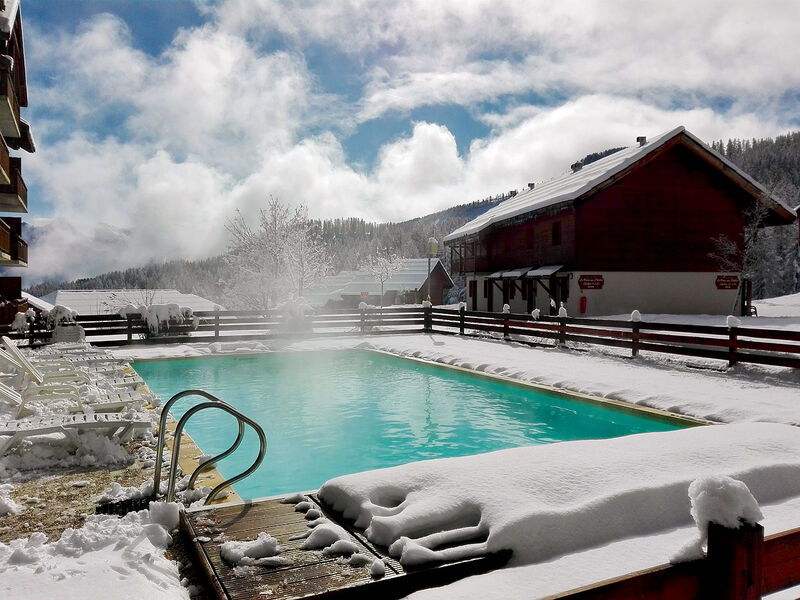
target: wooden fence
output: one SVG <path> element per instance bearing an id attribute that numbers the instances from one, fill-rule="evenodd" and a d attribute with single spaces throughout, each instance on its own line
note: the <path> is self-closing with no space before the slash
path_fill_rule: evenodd
<path id="1" fill-rule="evenodd" d="M 127 344 L 257 340 L 285 337 L 337 335 L 369 335 L 411 333 L 436 333 L 470 335 L 489 335 L 531 343 L 563 346 L 600 345 L 628 349 L 633 357 L 643 351 L 673 354 L 722 360 L 732 366 L 739 362 L 800 368 L 800 331 L 745 327 L 732 327 L 623 321 L 598 319 L 543 317 L 537 320 L 526 314 L 506 314 L 435 308 L 410 307 L 376 309 L 326 311 L 298 319 L 288 319 L 256 311 L 201 311 L 194 313 L 198 321 L 196 328 L 191 319 L 178 323 L 171 323 L 167 330 L 153 337 L 141 317 L 124 318 L 118 315 L 89 315 L 76 318 L 86 331 L 87 340 L 96 345 L 123 345 Z M 33 341 L 47 341 L 51 335 L 37 321 L 32 329 Z M 31 338 L 31 333 L 12 335 L 18 338 Z"/>
<path id="2" fill-rule="evenodd" d="M 553 596 L 548 600 L 756 600 L 766 595 L 800 584 L 800 528 L 764 537 L 763 528 L 759 525 L 728 529 L 713 523 L 709 527 L 708 551 L 705 558 L 684 563 L 668 564 L 602 582 Z"/>

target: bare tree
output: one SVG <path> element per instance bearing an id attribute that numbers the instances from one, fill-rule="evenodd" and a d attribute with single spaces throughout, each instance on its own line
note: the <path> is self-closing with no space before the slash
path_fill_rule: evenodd
<path id="1" fill-rule="evenodd" d="M 226 257 L 226 273 L 223 283 L 227 302 L 232 306 L 261 310 L 273 308 L 294 297 L 301 297 L 304 291 L 327 274 L 331 263 L 328 251 L 321 241 L 314 224 L 307 217 L 307 209 L 301 205 L 293 210 L 270 195 L 265 207 L 261 210 L 258 229 L 251 228 L 239 212 L 225 225 L 232 238 L 231 246 Z"/>
<path id="2" fill-rule="evenodd" d="M 387 280 L 391 278 L 393 274 L 400 270 L 403 266 L 403 259 L 396 254 L 392 253 L 380 251 L 369 258 L 364 268 L 374 277 L 376 281 L 379 281 L 381 286 L 380 303 L 381 309 L 384 295 L 384 285 Z"/>

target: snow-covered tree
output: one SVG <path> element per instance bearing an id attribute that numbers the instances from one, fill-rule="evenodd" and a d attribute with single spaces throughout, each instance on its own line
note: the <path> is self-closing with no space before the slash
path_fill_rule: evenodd
<path id="1" fill-rule="evenodd" d="M 225 225 L 232 237 L 231 247 L 226 257 L 226 272 L 223 278 L 223 286 L 227 304 L 232 307 L 262 310 L 273 308 L 290 299 L 302 296 L 303 292 L 327 274 L 330 268 L 331 261 L 327 250 L 320 240 L 316 224 L 308 219 L 305 206 L 299 206 L 293 210 L 271 196 L 261 211 L 258 229 L 252 229 L 239 212 Z"/>
<path id="2" fill-rule="evenodd" d="M 395 273 L 403 267 L 403 258 L 396 254 L 387 251 L 381 252 L 380 251 L 368 259 L 364 267 L 381 285 L 380 302 L 380 306 L 382 307 L 384 292 L 384 284 Z"/>

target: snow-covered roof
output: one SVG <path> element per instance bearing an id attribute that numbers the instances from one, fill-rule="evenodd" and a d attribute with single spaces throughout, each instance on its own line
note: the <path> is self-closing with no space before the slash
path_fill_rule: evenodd
<path id="1" fill-rule="evenodd" d="M 49 311 L 53 309 L 54 305 L 28 293 L 23 291 L 21 296 L 28 301 L 26 302 L 31 306 L 39 310 L 44 311 Z"/>
<path id="2" fill-rule="evenodd" d="M 328 300 L 340 301 L 343 295 L 359 295 L 363 292 L 373 295 L 380 295 L 381 287 L 380 282 L 372 275 L 366 271 L 343 271 L 336 275 L 327 277 L 312 288 L 304 292 L 304 299 L 313 305 L 324 305 Z M 418 290 L 424 285 L 428 277 L 428 259 L 423 257 L 418 259 L 404 259 L 402 268 L 391 276 L 384 284 L 384 292 L 396 292 Z M 438 258 L 433 258 L 430 263 L 432 272 L 440 262 Z M 452 287 L 453 282 L 445 271 Z"/>
<path id="3" fill-rule="evenodd" d="M 643 144 L 623 149 L 574 171 L 556 177 L 548 181 L 536 183 L 533 189 L 528 189 L 501 203 L 444 237 L 445 242 L 476 234 L 491 225 L 562 203 L 573 201 L 647 156 L 677 136 L 682 134 L 722 163 L 727 168 L 746 181 L 784 210 L 791 212 L 788 206 L 778 199 L 770 195 L 764 187 L 727 159 L 713 150 L 683 127 L 683 125 L 662 134 Z"/>
<path id="4" fill-rule="evenodd" d="M 65 306 L 82 315 L 103 314 L 116 313 L 121 308 L 128 304 L 140 305 L 145 304 L 176 304 L 190 308 L 195 311 L 212 311 L 219 304 L 193 294 L 185 294 L 173 289 L 104 289 L 100 290 L 58 290 L 44 297 L 45 302 Z"/>

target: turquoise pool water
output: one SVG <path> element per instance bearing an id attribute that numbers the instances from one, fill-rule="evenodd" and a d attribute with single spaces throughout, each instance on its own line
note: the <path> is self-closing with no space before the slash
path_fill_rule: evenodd
<path id="1" fill-rule="evenodd" d="M 505 448 L 567 440 L 607 438 L 634 433 L 678 429 L 675 423 L 585 403 L 462 372 L 366 351 L 276 353 L 252 356 L 137 362 L 132 366 L 164 401 L 183 389 L 200 388 L 218 396 L 261 424 L 268 437 L 267 456 L 258 471 L 235 486 L 236 491 L 245 499 L 318 488 L 326 480 L 334 476 L 431 458 L 467 455 Z M 216 454 L 226 449 L 235 438 L 235 419 L 223 412 L 211 409 L 197 413 L 187 424 L 187 431 L 206 454 Z M 258 448 L 257 436 L 250 431 L 236 453 L 218 465 L 223 475 L 231 477 L 250 464 Z M 172 408 L 177 418 L 201 398 L 179 400 Z"/>

